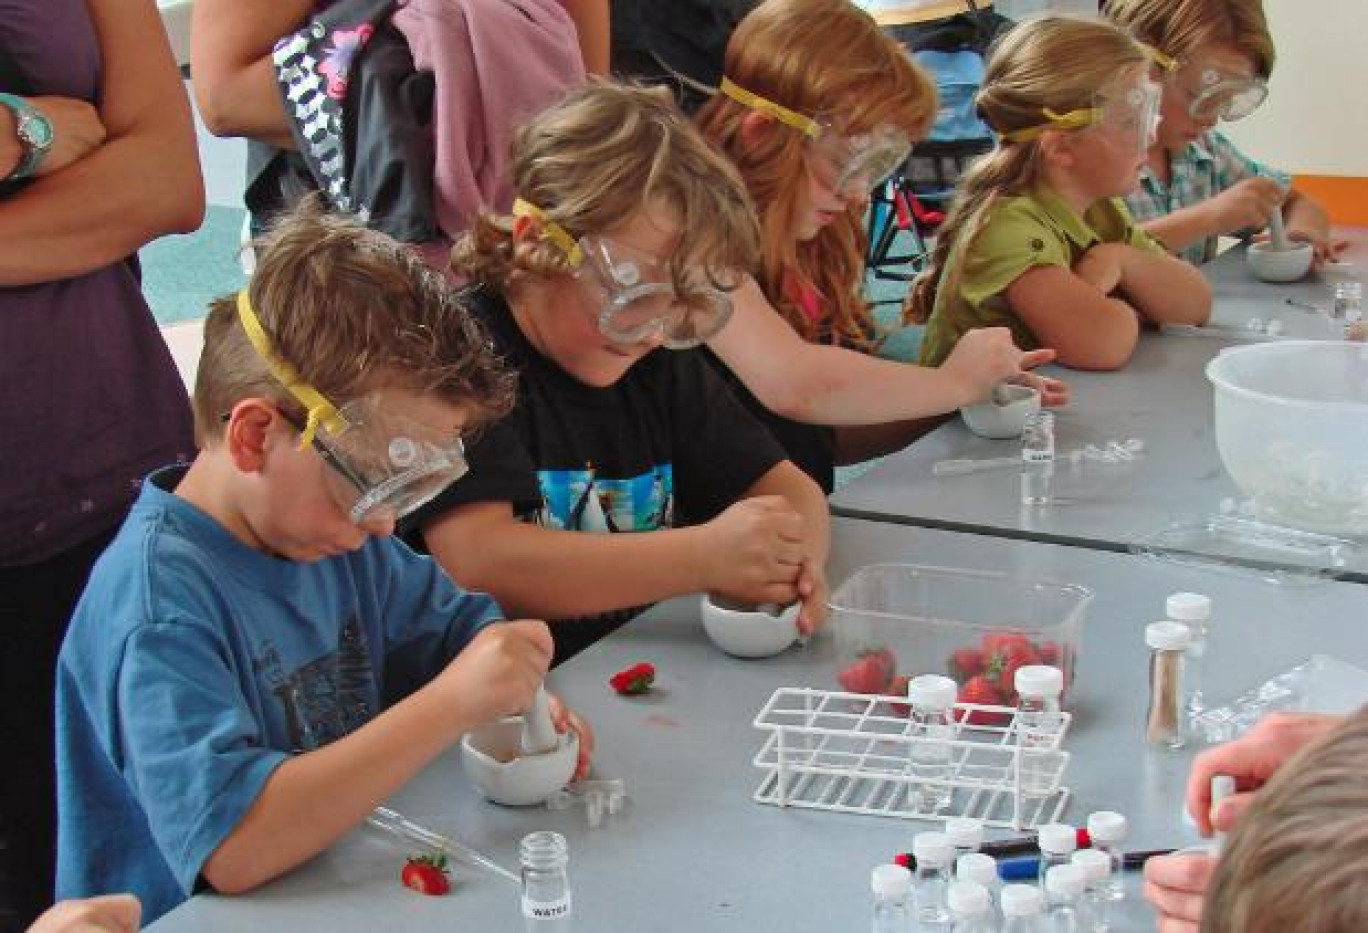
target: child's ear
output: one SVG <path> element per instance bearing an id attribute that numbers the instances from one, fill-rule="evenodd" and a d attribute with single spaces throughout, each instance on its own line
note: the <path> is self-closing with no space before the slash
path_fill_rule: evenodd
<path id="1" fill-rule="evenodd" d="M 1060 132 L 1046 132 L 1040 138 L 1039 143 L 1044 161 L 1068 170 L 1076 165 L 1076 159 L 1072 144 L 1072 133 Z"/>
<path id="2" fill-rule="evenodd" d="M 239 401 L 233 408 L 225 425 L 223 442 L 236 467 L 244 473 L 261 472 L 266 458 L 267 438 L 272 426 L 282 420 L 279 411 L 264 399 L 250 398 Z"/>
<path id="3" fill-rule="evenodd" d="M 775 121 L 773 117 L 758 111 L 750 111 L 742 119 L 739 136 L 744 147 L 751 148 L 756 147 L 768 139 L 774 129 Z"/>

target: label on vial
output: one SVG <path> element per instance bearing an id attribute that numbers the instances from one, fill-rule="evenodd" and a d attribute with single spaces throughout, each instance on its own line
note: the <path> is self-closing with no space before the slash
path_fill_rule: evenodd
<path id="1" fill-rule="evenodd" d="M 525 896 L 522 899 L 522 912 L 524 917 L 532 919 L 555 919 L 571 916 L 571 897 L 568 892 L 564 897 L 553 901 L 541 901 L 533 900 Z"/>

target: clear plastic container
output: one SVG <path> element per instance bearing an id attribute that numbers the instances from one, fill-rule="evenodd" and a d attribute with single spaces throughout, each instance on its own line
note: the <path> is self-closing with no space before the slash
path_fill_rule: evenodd
<path id="1" fill-rule="evenodd" d="M 906 675 L 936 672 L 956 680 L 962 701 L 991 705 L 1015 706 L 1015 669 L 1030 664 L 1049 664 L 1063 670 L 1065 707 L 1079 649 L 1083 620 L 1094 593 L 1085 587 L 987 572 L 903 564 L 878 564 L 861 567 L 835 590 L 830 601 L 837 654 L 837 684 L 848 692 L 903 695 Z M 974 694 L 966 695 L 972 680 Z"/>
<path id="2" fill-rule="evenodd" d="M 1215 435 L 1222 462 L 1236 484 L 1255 503 L 1260 518 L 1296 527 L 1336 534 L 1368 535 L 1368 345 L 1333 341 L 1282 341 L 1226 349 L 1206 366 L 1206 374 L 1214 386 Z"/>

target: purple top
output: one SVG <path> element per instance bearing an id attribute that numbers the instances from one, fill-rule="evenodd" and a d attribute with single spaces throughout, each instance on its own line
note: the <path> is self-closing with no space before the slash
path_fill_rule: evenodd
<path id="1" fill-rule="evenodd" d="M 193 454 L 193 436 L 187 396 L 167 347 L 141 293 L 136 255 L 126 260 L 77 278 L 31 286 L 0 288 L 0 522 L 0 565 L 28 564 L 52 556 L 118 523 L 136 494 L 142 476 L 156 466 Z M 102 77 L 98 41 L 83 0 L 0 0 L 0 90 L 24 94 L 63 95 L 98 103 Z"/>

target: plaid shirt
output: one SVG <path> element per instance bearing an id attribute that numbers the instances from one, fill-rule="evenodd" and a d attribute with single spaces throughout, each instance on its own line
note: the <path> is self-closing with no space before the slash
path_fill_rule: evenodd
<path id="1" fill-rule="evenodd" d="M 1247 178 L 1258 176 L 1271 177 L 1286 186 L 1292 181 L 1289 175 L 1248 158 L 1220 133 L 1211 131 L 1178 153 L 1170 154 L 1170 179 L 1167 186 L 1155 176 L 1147 164 L 1142 170 L 1139 187 L 1125 201 L 1137 223 L 1143 224 L 1182 208 L 1193 206 L 1218 194 Z M 1212 235 L 1178 252 L 1181 257 L 1197 265 L 1215 258 L 1218 236 Z M 1240 236 L 1254 231 L 1242 231 Z"/>

